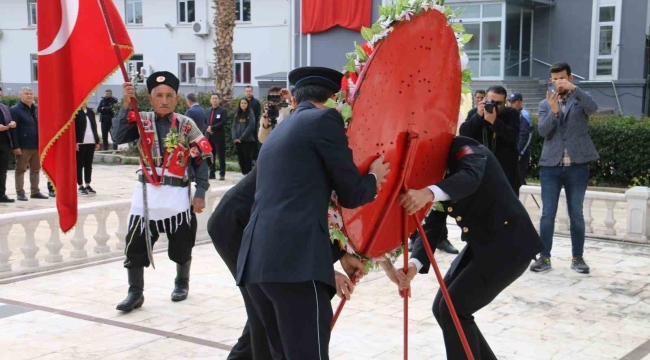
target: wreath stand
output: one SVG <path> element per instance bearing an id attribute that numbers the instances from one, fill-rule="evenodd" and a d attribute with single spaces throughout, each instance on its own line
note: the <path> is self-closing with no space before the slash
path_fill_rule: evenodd
<path id="1" fill-rule="evenodd" d="M 419 138 L 419 134 L 411 124 L 407 130 L 406 155 L 405 161 L 401 164 L 397 184 L 390 195 L 390 200 L 387 207 L 383 209 L 379 217 L 377 226 L 375 227 L 368 244 L 372 244 L 378 235 L 383 225 L 390 210 L 395 203 L 400 192 L 403 193 L 408 193 L 408 180 L 410 176 Z M 420 235 L 429 259 L 433 268 L 445 301 L 452 317 L 454 323 L 457 330 L 468 360 L 474 360 L 474 358 L 450 297 L 448 290 L 438 266 L 420 219 L 416 212 L 411 216 L 416 223 Z M 408 245 L 409 232 L 407 225 L 409 216 L 405 209 L 402 209 L 404 219 L 403 224 L 403 248 L 404 263 L 403 272 L 408 273 L 408 262 L 409 258 Z M 402 293 L 403 298 L 404 320 L 404 359 L 408 360 L 408 293 L 409 289 L 404 289 Z M 334 315 L 331 325 L 332 330 L 345 305 L 347 299 L 343 298 L 340 302 Z M 351 280 L 356 283 L 356 277 Z"/>

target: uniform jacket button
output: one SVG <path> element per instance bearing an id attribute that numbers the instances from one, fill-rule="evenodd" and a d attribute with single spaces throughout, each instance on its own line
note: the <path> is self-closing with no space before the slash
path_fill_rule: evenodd
<path id="1" fill-rule="evenodd" d="M 448 207 L 447 210 L 447 212 L 451 213 L 452 211 L 453 213 L 453 208 L 452 207 Z"/>
<path id="2" fill-rule="evenodd" d="M 466 227 L 464 227 L 463 230 L 464 233 L 468 233 L 469 229 Z"/>
<path id="3" fill-rule="evenodd" d="M 462 221 L 462 217 L 461 216 L 457 216 L 456 219 L 457 223 L 458 222 Z"/>
<path id="4" fill-rule="evenodd" d="M 504 225 L 508 225 L 508 221 L 504 221 Z"/>

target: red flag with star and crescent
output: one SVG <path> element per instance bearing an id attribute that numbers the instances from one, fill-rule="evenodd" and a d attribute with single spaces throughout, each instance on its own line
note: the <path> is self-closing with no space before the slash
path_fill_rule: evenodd
<path id="1" fill-rule="evenodd" d="M 38 2 L 38 17 L 37 21 L 39 78 L 38 88 L 39 148 L 42 168 L 56 189 L 56 202 L 61 230 L 68 232 L 77 222 L 77 212 L 75 116 L 82 105 L 89 97 L 119 66 L 118 60 L 110 37 L 99 0 L 51 0 Z M 123 58 L 128 59 L 133 53 L 133 46 L 119 12 L 112 1 L 105 1 L 106 14 L 113 26 L 115 33 L 115 42 L 119 47 Z"/>

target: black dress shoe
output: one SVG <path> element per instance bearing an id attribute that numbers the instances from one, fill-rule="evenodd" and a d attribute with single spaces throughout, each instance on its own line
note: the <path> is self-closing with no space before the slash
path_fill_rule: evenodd
<path id="1" fill-rule="evenodd" d="M 49 197 L 42 194 L 43 193 L 38 193 L 36 194 L 32 194 L 30 197 L 30 198 L 35 199 L 49 199 Z"/>
<path id="2" fill-rule="evenodd" d="M 53 197 L 52 198 L 56 197 L 56 195 L 54 191 L 49 191 L 49 197 Z"/>
<path id="3" fill-rule="evenodd" d="M 28 199 L 25 194 L 18 194 L 17 197 L 18 200 L 21 201 L 28 201 Z"/>
<path id="4" fill-rule="evenodd" d="M 7 197 L 6 195 L 2 195 L 4 196 L 0 196 L 0 203 L 11 203 L 15 202 L 15 200 Z"/>
<path id="5" fill-rule="evenodd" d="M 446 239 L 445 239 L 438 244 L 437 249 L 443 250 L 445 252 L 451 254 L 459 254 L 459 251 Z"/>

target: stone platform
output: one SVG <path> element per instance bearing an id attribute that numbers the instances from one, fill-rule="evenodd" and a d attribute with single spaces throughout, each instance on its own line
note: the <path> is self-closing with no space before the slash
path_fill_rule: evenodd
<path id="1" fill-rule="evenodd" d="M 126 293 L 126 273 L 119 258 L 99 265 L 92 264 L 45 273 L 34 274 L 18 281 L 7 279 L 0 283 L 0 358 L 13 360 L 98 359 L 224 359 L 240 334 L 246 318 L 242 300 L 230 274 L 210 243 L 195 247 L 189 299 L 180 303 L 172 303 L 169 298 L 173 285 L 174 265 L 163 251 L 156 255 L 157 270 L 148 269 L 145 274 L 145 306 L 127 315 L 113 309 Z M 650 360 L 650 249 L 645 246 L 590 240 L 586 245 L 585 258 L 592 267 L 591 275 L 581 275 L 570 270 L 570 240 L 557 236 L 553 252 L 554 270 L 544 274 L 526 273 L 491 304 L 477 313 L 475 320 L 500 359 Z M 330 359 L 402 359 L 402 303 L 393 284 L 380 272 L 373 272 L 363 280 L 346 306 L 331 336 Z M 431 303 L 438 286 L 433 274 L 416 276 L 409 312 L 410 359 L 446 359 L 441 332 L 431 313 Z M 453 258 L 451 254 L 437 254 L 440 266 L 444 272 Z M 450 239 L 455 246 L 461 247 L 458 230 L 450 225 Z"/>

